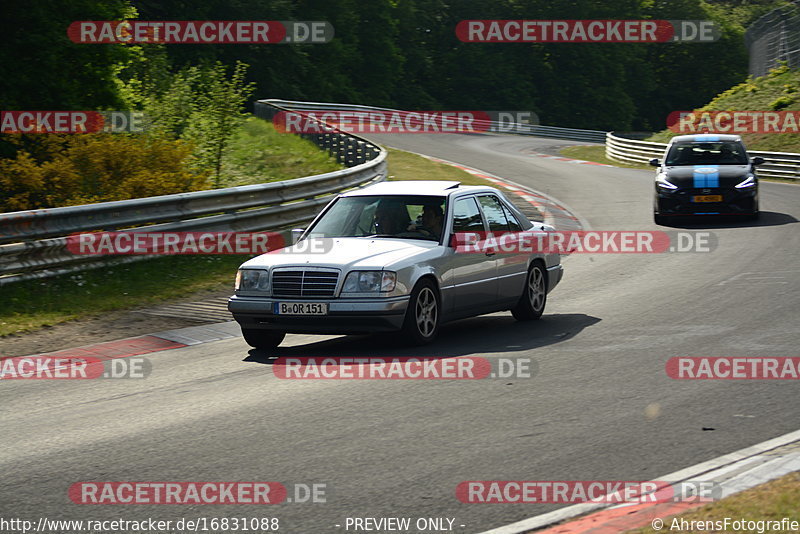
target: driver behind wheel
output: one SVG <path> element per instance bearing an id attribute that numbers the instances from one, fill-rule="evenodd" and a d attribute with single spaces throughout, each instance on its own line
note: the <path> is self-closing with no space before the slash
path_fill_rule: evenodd
<path id="1" fill-rule="evenodd" d="M 408 228 L 409 231 L 415 231 L 429 234 L 440 239 L 443 226 L 443 210 L 440 204 L 424 204 L 419 223 L 412 223 Z"/>

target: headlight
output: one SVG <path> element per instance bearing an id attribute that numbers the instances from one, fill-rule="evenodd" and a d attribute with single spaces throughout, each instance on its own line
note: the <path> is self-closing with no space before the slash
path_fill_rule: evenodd
<path id="1" fill-rule="evenodd" d="M 667 180 L 667 175 L 664 173 L 658 173 L 656 180 L 656 184 L 658 188 L 665 190 L 674 190 L 679 188 Z"/>
<path id="2" fill-rule="evenodd" d="M 396 273 L 388 271 L 353 271 L 348 274 L 345 280 L 343 287 L 342 292 L 354 293 L 385 292 L 389 292 L 395 290 L 396 280 Z"/>
<path id="3" fill-rule="evenodd" d="M 735 186 L 735 188 L 741 189 L 746 188 L 754 187 L 756 184 L 755 175 L 751 173 L 752 174 L 748 174 L 745 180 Z"/>
<path id="4" fill-rule="evenodd" d="M 237 273 L 235 285 L 235 290 L 248 291 L 265 291 L 269 290 L 269 274 L 267 270 L 253 269 L 240 269 Z"/>

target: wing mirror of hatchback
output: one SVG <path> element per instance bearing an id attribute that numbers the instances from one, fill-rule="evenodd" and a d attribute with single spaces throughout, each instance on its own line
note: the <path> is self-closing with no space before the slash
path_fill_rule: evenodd
<path id="1" fill-rule="evenodd" d="M 655 158 L 654 158 L 650 160 L 649 161 L 649 165 L 656 167 L 660 167 L 660 163 L 659 159 Z"/>
<path id="2" fill-rule="evenodd" d="M 751 160 L 751 164 L 755 166 L 764 164 L 765 162 L 764 158 L 762 157 L 756 156 Z"/>

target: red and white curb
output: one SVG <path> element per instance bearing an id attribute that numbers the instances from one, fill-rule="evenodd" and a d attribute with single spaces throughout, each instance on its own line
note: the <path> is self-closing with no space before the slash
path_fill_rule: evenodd
<path id="1" fill-rule="evenodd" d="M 611 534 L 653 525 L 658 521 L 669 531 L 666 518 L 706 504 L 686 502 L 681 503 L 656 503 L 615 505 L 599 503 L 585 503 L 574 505 L 480 533 L 485 534 L 519 534 L 535 531 L 539 534 Z M 800 430 L 761 443 L 693 466 L 658 478 L 658 481 L 674 483 L 700 480 L 720 484 L 723 498 L 764 483 L 800 469 Z"/>
<path id="2" fill-rule="evenodd" d="M 526 202 L 532 205 L 543 215 L 544 223 L 552 226 L 561 231 L 568 230 L 582 230 L 588 228 L 588 224 L 574 215 L 572 211 L 561 202 L 549 196 L 522 185 L 502 178 L 490 173 L 461 164 L 419 153 L 415 154 L 435 162 L 453 166 L 477 177 L 487 180 L 512 192 Z"/>
<path id="3" fill-rule="evenodd" d="M 240 330 L 238 324 L 231 319 L 231 321 L 205 325 L 188 327 L 146 335 L 99 343 L 52 352 L 30 355 L 24 357 L 48 357 L 62 359 L 89 357 L 104 360 L 120 358 L 125 358 L 200 344 L 229 338 L 240 337 Z M 1 361 L 12 357 L 1 357 Z"/>

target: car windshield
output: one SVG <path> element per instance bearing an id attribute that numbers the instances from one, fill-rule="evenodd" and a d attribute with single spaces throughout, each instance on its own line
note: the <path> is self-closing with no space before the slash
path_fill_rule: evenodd
<path id="1" fill-rule="evenodd" d="M 666 159 L 666 166 L 693 165 L 742 165 L 747 163 L 747 156 L 742 144 L 735 141 L 722 141 L 718 142 L 694 142 L 676 143 L 670 149 Z"/>
<path id="2" fill-rule="evenodd" d="M 436 241 L 440 241 L 443 225 L 443 215 L 445 211 L 445 196 L 405 196 L 393 195 L 391 196 L 356 196 L 339 198 L 310 229 L 308 235 L 312 237 L 393 237 Z"/>

